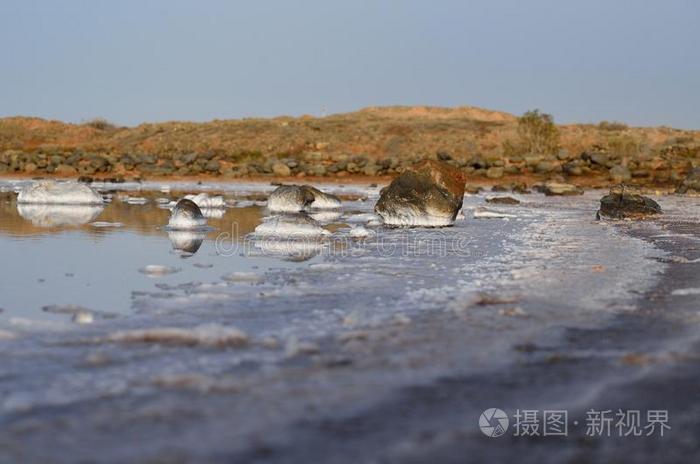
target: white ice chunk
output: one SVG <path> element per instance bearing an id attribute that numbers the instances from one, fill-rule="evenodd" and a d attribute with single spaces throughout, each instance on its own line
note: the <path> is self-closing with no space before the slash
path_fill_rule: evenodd
<path id="1" fill-rule="evenodd" d="M 46 204 L 97 205 L 103 205 L 103 200 L 101 195 L 87 185 L 73 181 L 59 182 L 52 180 L 42 180 L 20 189 L 17 200 L 18 203 Z"/>

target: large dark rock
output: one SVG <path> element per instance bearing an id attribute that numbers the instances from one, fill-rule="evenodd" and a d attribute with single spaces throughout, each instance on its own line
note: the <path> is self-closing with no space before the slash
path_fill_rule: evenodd
<path id="1" fill-rule="evenodd" d="M 399 226 L 448 226 L 453 224 L 457 214 L 462 206 L 465 183 L 465 175 L 458 169 L 448 164 L 433 160 L 426 160 L 406 169 L 387 187 L 382 190 L 378 201 L 375 207 L 375 211 L 383 220 L 386 225 Z"/>
<path id="2" fill-rule="evenodd" d="M 600 208 L 597 214 L 597 218 L 606 217 L 617 219 L 637 219 L 659 214 L 661 214 L 661 208 L 655 201 L 647 197 L 638 194 L 628 193 L 610 193 L 602 198 Z"/>

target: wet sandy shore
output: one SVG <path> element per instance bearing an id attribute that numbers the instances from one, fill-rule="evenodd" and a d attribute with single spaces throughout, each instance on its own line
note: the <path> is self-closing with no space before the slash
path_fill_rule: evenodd
<path id="1" fill-rule="evenodd" d="M 455 462 L 516 459 L 520 462 L 577 462 L 630 460 L 635 462 L 690 461 L 700 452 L 695 438 L 700 430 L 697 397 L 699 350 L 697 301 L 700 229 L 693 199 L 662 197 L 658 200 L 668 212 L 662 219 L 644 223 L 603 223 L 592 220 L 598 194 L 556 200 L 527 194 L 522 205 L 501 208 L 518 219 L 471 219 L 471 211 L 483 203 L 483 196 L 466 197 L 464 219 L 448 230 L 386 231 L 379 238 L 349 245 L 344 254 L 321 254 L 306 263 L 258 270 L 263 283 L 190 282 L 138 292 L 129 315 L 72 330 L 28 331 L 0 345 L 0 462 Z M 586 436 L 586 413 L 590 410 L 668 410 L 670 428 L 664 436 L 616 437 Z M 246 346 L 198 343 L 151 342 L 125 343 L 120 339 L 163 327 L 193 328 L 205 324 L 239 328 L 249 336 Z M 567 410 L 568 436 L 514 436 L 514 412 L 522 410 Z M 479 414 L 495 406 L 510 415 L 510 429 L 501 437 L 489 438 L 479 430 Z M 373 201 L 349 203 L 347 222 L 367 214 Z M 440 243 L 449 245 L 446 252 L 420 253 L 421 246 Z M 218 272 L 230 271 L 219 261 L 213 261 Z"/>

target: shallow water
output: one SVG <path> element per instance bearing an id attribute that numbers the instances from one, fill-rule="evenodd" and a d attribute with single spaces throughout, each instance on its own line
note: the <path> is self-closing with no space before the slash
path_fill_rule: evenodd
<path id="1" fill-rule="evenodd" d="M 487 206 L 506 217 L 473 218 L 473 213 L 492 194 L 465 196 L 464 216 L 450 229 L 390 229 L 374 225 L 372 211 L 379 187 L 326 185 L 322 189 L 345 196 L 342 211 L 315 216 L 332 235 L 311 241 L 256 240 L 248 235 L 269 214 L 260 202 L 273 186 L 262 184 L 162 184 L 96 185 L 114 198 L 89 222 L 104 226 L 21 217 L 9 191 L 0 196 L 0 251 L 8 264 L 1 283 L 0 348 L 6 361 L 0 368 L 0 418 L 13 429 L 0 437 L 20 451 L 50 446 L 57 427 L 50 421 L 36 426 L 32 435 L 14 443 L 11 438 L 36 414 L 43 413 L 104 448 L 110 462 L 135 455 L 144 460 L 166 450 L 207 461 L 211 453 L 240 451 L 260 433 L 283 442 L 290 425 L 304 416 L 342 415 L 364 408 L 402 386 L 423 384 L 453 372 L 468 373 L 510 365 L 520 358 L 513 345 L 555 345 L 571 327 L 580 330 L 604 326 L 617 316 L 635 310 L 637 298 L 657 284 L 667 253 L 625 233 L 625 228 L 645 228 L 661 235 L 669 232 L 654 224 L 617 224 L 593 220 L 600 191 L 566 199 L 522 194 L 520 206 Z M 213 227 L 194 254 L 177 252 L 164 229 L 169 213 L 155 202 L 201 191 L 223 194 L 232 205 L 208 223 Z M 93 324 L 72 324 L 70 307 L 44 313 L 43 305 L 78 305 L 96 313 Z M 693 203 L 667 196 L 659 200 L 669 216 L 687 217 Z M 133 431 L 150 439 L 128 454 L 109 434 L 109 429 L 123 438 Z M 229 345 L 225 333 L 235 327 L 248 335 L 245 346 Z M 362 238 L 351 237 L 350 228 L 361 224 L 374 233 Z M 94 458 L 94 454 L 75 446 L 67 456 Z M 170 428 L 151 427 L 153 415 L 163 418 Z M 185 419 L 189 413 L 199 418 L 196 429 Z M 171 447 L 173 434 L 179 437 L 180 452 Z M 187 245 L 187 237 L 174 237 L 177 247 Z M 643 350 L 649 340 L 639 339 L 637 348 Z M 6 182 L 0 188 L 11 191 L 17 186 Z M 147 199 L 132 202 L 123 195 Z"/>

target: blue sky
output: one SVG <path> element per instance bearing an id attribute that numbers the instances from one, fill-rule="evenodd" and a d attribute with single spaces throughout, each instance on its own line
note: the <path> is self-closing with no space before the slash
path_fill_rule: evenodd
<path id="1" fill-rule="evenodd" d="M 474 105 L 517 113 L 536 107 L 553 114 L 558 122 L 596 122 L 604 119 L 624 121 L 636 125 L 667 125 L 700 130 L 700 1 L 591 0 L 581 1 L 530 0 L 332 1 L 179 1 L 175 0 L 65 1 L 0 0 L 0 116 L 27 115 L 77 122 L 99 116 L 121 124 L 133 125 L 144 121 L 221 119 L 251 116 L 295 115 L 345 112 L 372 105 L 419 104 L 442 106 Z"/>

